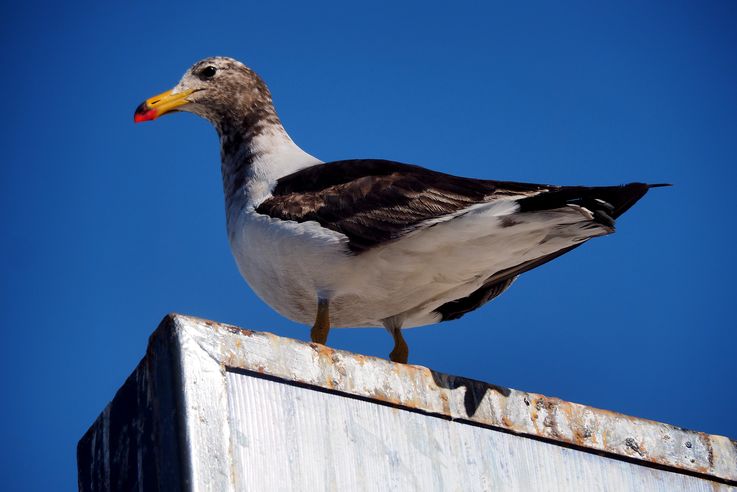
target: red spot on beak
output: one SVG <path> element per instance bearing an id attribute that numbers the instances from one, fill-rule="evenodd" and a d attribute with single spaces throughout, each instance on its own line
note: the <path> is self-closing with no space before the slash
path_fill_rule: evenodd
<path id="1" fill-rule="evenodd" d="M 156 109 L 149 108 L 145 101 L 136 108 L 134 115 L 134 123 L 153 120 L 157 117 L 158 113 Z"/>

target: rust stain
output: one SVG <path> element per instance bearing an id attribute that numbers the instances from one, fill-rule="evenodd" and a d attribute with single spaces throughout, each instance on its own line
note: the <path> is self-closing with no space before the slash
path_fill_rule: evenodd
<path id="1" fill-rule="evenodd" d="M 702 441 L 707 451 L 707 464 L 699 465 L 695 465 L 695 460 L 693 459 L 690 461 L 694 464 L 693 468 L 701 472 L 706 473 L 712 471 L 714 468 L 714 451 L 711 439 L 709 437 L 707 434 L 701 432 L 697 433 L 697 439 Z M 694 446 L 689 440 L 686 444 L 687 447 Z"/>
<path id="2" fill-rule="evenodd" d="M 585 446 L 587 440 L 591 440 L 595 443 L 595 439 L 591 439 L 593 434 L 592 430 L 589 427 L 585 426 L 576 425 L 573 429 L 573 434 L 575 443 L 582 446 Z"/>
<path id="3" fill-rule="evenodd" d="M 332 355 L 333 357 L 334 350 L 327 346 L 314 342 L 310 342 L 309 344 L 312 349 L 319 355 L 317 356 L 329 358 L 332 360 Z"/>
<path id="4" fill-rule="evenodd" d="M 554 416 L 549 414 L 545 418 L 543 422 L 543 426 L 551 430 L 548 433 L 556 438 L 561 438 L 561 435 L 558 429 L 557 422 Z"/>
<path id="5" fill-rule="evenodd" d="M 530 419 L 533 425 L 536 434 L 539 434 L 539 430 L 537 424 L 538 417 L 538 413 L 535 406 L 533 406 L 530 412 Z"/>
<path id="6" fill-rule="evenodd" d="M 209 327 L 216 329 L 223 329 L 228 332 L 235 334 L 240 334 L 246 336 L 253 336 L 255 332 L 254 331 L 241 328 L 232 325 L 222 324 L 216 324 L 203 320 L 202 322 Z"/>
<path id="7" fill-rule="evenodd" d="M 445 391 L 441 392 L 439 396 L 440 398 L 443 411 L 446 414 L 450 414 L 450 407 L 448 397 Z"/>
<path id="8" fill-rule="evenodd" d="M 547 437 L 552 436 L 561 440 L 561 434 L 558 428 L 556 416 L 559 400 L 540 396 L 533 400 L 533 405 L 530 414 L 534 425 L 536 434 Z M 540 411 L 545 411 L 545 415 L 542 424 L 544 429 L 540 429 L 537 425 Z"/>
<path id="9" fill-rule="evenodd" d="M 342 364 L 336 364 L 335 367 L 336 372 L 343 378 L 345 378 L 347 375 L 346 369 L 344 365 Z"/>
<path id="10" fill-rule="evenodd" d="M 626 447 L 627 448 L 641 457 L 644 457 L 645 455 L 640 448 L 640 444 L 633 438 L 631 437 L 627 437 L 624 442 Z"/>
<path id="11" fill-rule="evenodd" d="M 649 460 L 650 458 L 648 453 L 648 449 L 646 445 L 646 442 L 642 439 L 641 438 L 639 442 L 638 442 L 640 449 L 645 457 Z"/>
<path id="12" fill-rule="evenodd" d="M 593 445 L 598 445 L 599 443 L 598 444 L 597 434 L 590 429 L 591 428 L 586 427 L 586 431 L 590 434 L 587 437 Z"/>
<path id="13" fill-rule="evenodd" d="M 706 444 L 708 455 L 708 460 L 709 468 L 714 468 L 714 453 L 712 440 L 704 433 L 698 433 L 702 439 Z"/>
<path id="14" fill-rule="evenodd" d="M 378 400 L 400 406 L 404 406 L 410 408 L 414 407 L 413 402 L 399 399 L 391 397 L 379 388 L 372 392 L 370 396 Z"/>

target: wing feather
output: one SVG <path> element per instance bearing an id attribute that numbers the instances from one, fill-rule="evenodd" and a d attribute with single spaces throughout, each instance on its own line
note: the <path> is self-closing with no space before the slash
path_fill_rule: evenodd
<path id="1" fill-rule="evenodd" d="M 401 237 L 415 230 L 476 204 L 511 198 L 516 199 L 521 213 L 576 205 L 594 210 L 602 200 L 610 204 L 613 218 L 618 217 L 644 195 L 652 185 L 633 183 L 627 185 L 606 187 L 560 186 L 476 179 L 455 176 L 412 165 L 384 160 L 367 159 L 338 161 L 312 166 L 279 179 L 270 197 L 259 205 L 255 211 L 275 218 L 300 222 L 316 221 L 324 227 L 344 234 L 348 239 L 348 249 L 356 254 Z M 594 217 L 603 217 L 608 225 L 613 225 L 613 220 L 605 212 Z"/>
<path id="2" fill-rule="evenodd" d="M 279 179 L 271 197 L 257 206 L 257 212 L 284 220 L 305 221 L 316 221 L 324 227 L 345 234 L 349 240 L 348 247 L 354 253 L 360 253 L 383 243 L 397 239 L 421 226 L 428 221 L 450 215 L 478 203 L 488 202 L 511 195 L 526 197 L 554 188 L 546 185 L 513 183 L 458 177 L 407 164 L 381 160 L 345 160 L 313 166 Z"/>

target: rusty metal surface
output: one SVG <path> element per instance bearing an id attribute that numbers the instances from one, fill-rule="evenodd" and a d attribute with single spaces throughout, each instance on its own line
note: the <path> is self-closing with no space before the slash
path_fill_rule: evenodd
<path id="1" fill-rule="evenodd" d="M 281 337 L 269 333 L 252 331 L 196 318 L 177 315 L 174 319 L 176 325 L 196 338 L 197 344 L 225 369 L 234 368 L 265 374 L 288 381 L 318 387 L 458 420 L 464 421 L 596 452 L 685 472 L 708 476 L 733 483 L 737 481 L 737 443 L 725 437 L 687 430 L 663 423 L 633 417 L 541 395 L 497 386 L 464 378 L 438 373 L 421 366 L 396 364 L 386 360 L 332 349 L 324 346 Z"/>
<path id="2" fill-rule="evenodd" d="M 436 372 L 429 369 L 331 349 L 327 347 L 181 315 L 169 315 L 152 335 L 146 356 L 78 445 L 79 490 L 183 489 L 220 491 L 285 489 L 274 485 L 288 479 L 300 490 L 378 490 L 381 482 L 394 491 L 420 484 L 423 490 L 572 490 L 737 490 L 737 443 L 725 437 L 710 435 L 530 393 Z M 345 469 L 336 474 L 331 467 L 341 463 Z M 461 480 L 464 487 L 443 487 Z M 354 488 L 361 475 L 368 479 Z"/>
<path id="3" fill-rule="evenodd" d="M 679 490 L 700 491 L 729 490 L 729 486 L 690 475 L 669 472 L 624 461 L 604 458 L 596 454 L 478 426 L 431 416 L 386 405 L 271 379 L 251 373 L 227 371 L 233 464 L 233 481 L 235 490 L 272 491 L 308 490 L 321 491 L 464 491 L 627 491 L 670 492 Z"/>

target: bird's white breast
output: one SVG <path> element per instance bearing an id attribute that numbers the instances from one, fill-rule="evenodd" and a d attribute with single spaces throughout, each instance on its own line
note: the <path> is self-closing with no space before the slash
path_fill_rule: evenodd
<path id="1" fill-rule="evenodd" d="M 345 252 L 345 235 L 323 228 L 316 222 L 299 223 L 274 219 L 256 212 L 251 208 L 242 211 L 229 224 L 229 238 L 232 251 L 242 275 L 257 295 L 281 314 L 295 321 L 310 324 L 314 321 L 318 296 L 331 297 L 333 290 L 349 272 L 348 265 L 350 258 Z"/>

